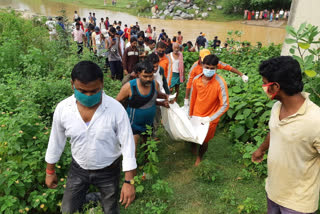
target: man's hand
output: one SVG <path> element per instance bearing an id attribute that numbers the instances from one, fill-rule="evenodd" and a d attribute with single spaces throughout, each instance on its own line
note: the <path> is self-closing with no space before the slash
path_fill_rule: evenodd
<path id="1" fill-rule="evenodd" d="M 263 152 L 259 147 L 252 155 L 252 162 L 256 162 L 259 163 L 263 161 L 264 156 L 265 152 Z"/>
<path id="2" fill-rule="evenodd" d="M 170 101 L 166 100 L 163 102 L 163 106 L 167 108 L 170 108 L 169 102 Z"/>
<path id="3" fill-rule="evenodd" d="M 248 76 L 244 75 L 242 75 L 241 77 L 243 81 L 243 82 L 247 83 L 249 79 Z"/>
<path id="4" fill-rule="evenodd" d="M 124 70 L 124 74 L 127 75 L 128 75 L 128 71 L 126 70 Z"/>
<path id="5" fill-rule="evenodd" d="M 57 186 L 58 181 L 57 176 L 55 173 L 51 175 L 47 174 L 46 173 L 46 178 L 45 182 L 48 188 L 53 189 L 55 189 Z"/>
<path id="6" fill-rule="evenodd" d="M 126 205 L 125 208 L 126 208 L 134 201 L 135 197 L 135 190 L 134 185 L 126 183 L 124 183 L 122 187 L 120 198 L 120 202 L 122 205 Z"/>

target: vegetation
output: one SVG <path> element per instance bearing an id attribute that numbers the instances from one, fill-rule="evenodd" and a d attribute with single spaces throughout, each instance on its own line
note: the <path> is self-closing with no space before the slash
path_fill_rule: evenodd
<path id="1" fill-rule="evenodd" d="M 137 153 L 141 155 L 138 159 L 139 167 L 136 182 L 137 197 L 134 203 L 125 211 L 121 207 L 121 212 L 133 213 L 264 213 L 266 209 L 264 182 L 266 174 L 266 162 L 254 165 L 250 160 L 251 154 L 262 141 L 267 130 L 267 123 L 272 103 L 263 93 L 261 87 L 262 81 L 257 71 L 260 61 L 280 54 L 280 46 L 256 47 L 240 48 L 241 32 L 230 33 L 230 45 L 234 49 L 215 52 L 225 62 L 230 64 L 249 76 L 249 83 L 245 84 L 233 74 L 223 71 L 218 71 L 225 79 L 229 86 L 230 109 L 221 121 L 217 134 L 211 142 L 204 160 L 197 169 L 193 167 L 195 157 L 191 155 L 189 144 L 184 142 L 172 142 L 162 127 L 156 132 L 161 141 L 155 141 L 150 137 L 151 131 L 147 130 L 148 141 Z M 66 177 L 71 159 L 70 145 L 67 146 L 57 166 L 59 180 L 58 189 L 48 189 L 45 185 L 45 169 L 46 165 L 44 159 L 54 110 L 58 102 L 73 94 L 70 84 L 70 73 L 74 65 L 81 60 L 91 60 L 103 67 L 103 62 L 92 55 L 87 49 L 81 57 L 76 55 L 77 48 L 68 35 L 60 31 L 58 40 L 50 41 L 42 20 L 24 20 L 13 12 L 0 11 L 0 18 L 0 143 L 0 213 L 59 213 L 62 197 L 66 182 Z M 114 98 L 120 90 L 121 83 L 110 79 L 106 73 L 104 91 Z M 314 94 L 312 88 L 319 89 L 318 75 L 312 78 L 304 75 L 306 90 Z M 187 69 L 198 59 L 197 53 L 184 53 L 185 65 Z M 86 205 L 86 213 L 103 213 L 100 206 Z M 145 180 L 141 177 L 143 170 L 148 175 Z M 313 60 L 315 64 L 319 63 L 319 58 L 314 56 Z M 143 164 L 144 157 L 149 159 L 148 164 Z M 311 99 L 320 104 L 315 95 Z M 178 102 L 183 103 L 183 93 Z M 311 81 L 316 86 L 309 87 Z M 320 72 L 316 66 L 315 72 Z"/>

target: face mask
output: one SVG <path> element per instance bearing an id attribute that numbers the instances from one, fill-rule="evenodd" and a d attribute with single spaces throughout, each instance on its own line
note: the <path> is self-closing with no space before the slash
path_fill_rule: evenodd
<path id="1" fill-rule="evenodd" d="M 211 77 L 216 73 L 216 69 L 211 70 L 209 69 L 203 68 L 203 74 L 207 77 Z"/>
<path id="2" fill-rule="evenodd" d="M 269 86 L 273 85 L 274 83 L 275 82 L 271 82 L 267 84 L 263 84 L 262 87 L 264 91 L 268 97 L 269 99 L 273 100 L 275 96 L 276 96 L 278 92 L 274 93 L 275 94 L 271 94 L 267 91 L 269 91 Z"/>
<path id="3" fill-rule="evenodd" d="M 77 100 L 83 105 L 87 107 L 91 107 L 99 103 L 101 99 L 102 90 L 101 90 L 97 93 L 93 95 L 89 96 L 84 94 L 80 92 L 74 87 L 74 92 L 76 100 Z"/>
<path id="4" fill-rule="evenodd" d="M 140 46 L 144 44 L 144 42 L 142 41 L 138 41 L 138 43 Z"/>
<path id="5" fill-rule="evenodd" d="M 164 56 L 164 52 L 158 52 L 158 54 L 161 58 L 162 57 Z"/>

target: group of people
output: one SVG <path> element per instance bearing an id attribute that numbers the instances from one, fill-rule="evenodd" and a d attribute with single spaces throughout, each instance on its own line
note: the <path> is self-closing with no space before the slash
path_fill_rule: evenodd
<path id="1" fill-rule="evenodd" d="M 105 213 L 119 213 L 118 196 L 120 194 L 120 202 L 127 207 L 135 200 L 134 177 L 137 173 L 136 153 L 139 142 L 144 143 L 147 138 L 143 134 L 149 125 L 157 130 L 156 123 L 161 123 L 161 113 L 159 107 L 170 108 L 170 103 L 176 101 L 179 96 L 179 85 L 185 81 L 187 86 L 184 104 L 189 116 L 201 117 L 203 123 L 209 123 L 209 130 L 202 145 L 191 144 L 191 151 L 196 156 L 194 165 L 198 166 L 207 150 L 209 142 L 214 136 L 220 119 L 229 109 L 228 85 L 223 77 L 223 70 L 229 71 L 240 76 L 244 82 L 248 82 L 248 77 L 233 67 L 220 61 L 218 57 L 206 49 L 200 48 L 198 60 L 193 64 L 186 79 L 182 49 L 182 38 L 172 43 L 172 51 L 168 53 L 168 41 L 164 31 L 157 41 L 150 37 L 146 46 L 146 37 L 152 33 L 149 26 L 147 31 L 139 31 L 128 38 L 128 46 L 121 52 L 121 37 L 125 38 L 121 30 L 121 23 L 110 27 L 102 32 L 99 26 L 94 26 L 91 36 L 93 50 L 98 52 L 97 38 L 99 35 L 109 53 L 108 57 L 113 78 L 122 80 L 123 85 L 115 100 L 103 91 L 104 75 L 102 69 L 96 64 L 90 61 L 82 61 L 75 65 L 71 73 L 71 86 L 74 94 L 59 103 L 55 109 L 50 137 L 45 159 L 47 164 L 46 173 L 46 185 L 50 188 L 56 188 L 58 180 L 55 171 L 55 165 L 59 160 L 66 143 L 66 138 L 70 139 L 72 159 L 62 203 L 62 213 L 73 213 L 81 209 L 90 184 L 96 185 L 101 193 L 101 203 Z M 265 152 L 269 149 L 268 162 L 268 176 L 266 187 L 268 202 L 268 214 L 289 213 L 314 213 L 318 206 L 320 183 L 319 169 L 320 157 L 320 108 L 310 101 L 307 94 L 302 92 L 303 86 L 300 65 L 294 58 L 284 56 L 262 62 L 259 69 L 263 82 L 262 87 L 268 97 L 279 101 L 273 106 L 269 125 L 270 131 L 264 142 L 252 156 L 252 161 L 259 162 L 263 160 Z M 122 155 L 122 169 L 125 173 L 123 186 L 120 193 L 118 189 L 120 177 L 121 157 Z M 173 101 L 168 97 L 174 90 L 177 94 Z M 78 21 L 75 29 L 82 28 Z M 135 29 L 141 29 L 136 23 Z"/>
<path id="2" fill-rule="evenodd" d="M 269 10 L 266 9 L 261 11 L 257 10 L 258 11 L 252 10 L 253 11 L 248 10 L 244 10 L 244 19 L 249 20 L 268 20 L 271 22 L 274 20 L 278 21 L 279 20 L 288 20 L 288 19 L 290 15 L 290 11 L 281 9 L 282 10 L 276 10 L 276 11 L 273 9 L 269 11 Z"/>

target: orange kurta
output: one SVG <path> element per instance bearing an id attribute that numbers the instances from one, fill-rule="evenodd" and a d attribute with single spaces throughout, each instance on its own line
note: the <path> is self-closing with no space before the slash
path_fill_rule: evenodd
<path id="1" fill-rule="evenodd" d="M 193 79 L 198 75 L 202 73 L 203 69 L 202 65 L 199 64 L 198 61 L 196 61 L 191 68 L 188 77 L 187 88 L 189 89 L 191 88 Z M 217 69 L 219 69 L 231 71 L 233 67 L 227 64 L 220 61 L 219 62 L 217 66 Z"/>
<path id="2" fill-rule="evenodd" d="M 164 70 L 164 74 L 166 79 L 168 75 L 168 71 L 169 61 L 166 55 L 164 55 L 164 56 L 160 58 L 159 56 L 160 61 L 159 62 L 159 66 L 161 66 Z"/>
<path id="3" fill-rule="evenodd" d="M 228 110 L 229 106 L 229 99 L 227 85 L 225 81 L 222 77 L 217 74 L 215 74 L 209 82 L 205 86 L 202 80 L 204 74 L 200 74 L 195 77 L 192 84 L 191 91 L 190 107 L 189 112 L 190 116 L 209 117 L 211 121 L 207 136 L 204 142 L 208 142 L 209 140 L 213 138 L 215 131 L 221 116 Z"/>

